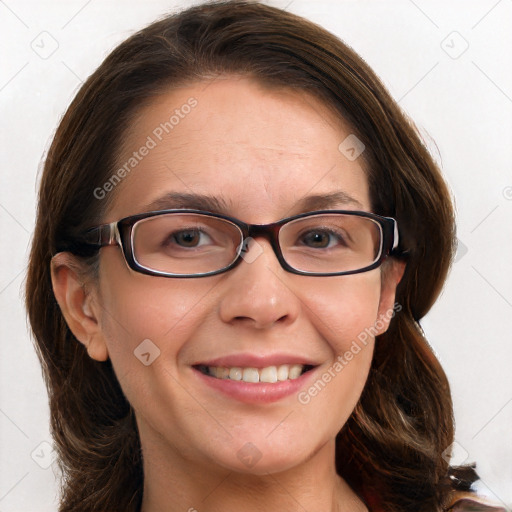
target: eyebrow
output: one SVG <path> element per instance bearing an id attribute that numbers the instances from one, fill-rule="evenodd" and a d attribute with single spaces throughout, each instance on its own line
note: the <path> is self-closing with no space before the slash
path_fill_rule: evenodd
<path id="1" fill-rule="evenodd" d="M 168 209 L 193 209 L 209 211 L 213 213 L 226 213 L 229 209 L 225 201 L 221 198 L 208 195 L 185 193 L 170 192 L 146 205 L 143 209 L 143 211 L 156 211 Z"/>
<path id="2" fill-rule="evenodd" d="M 230 210 L 229 206 L 223 198 L 209 195 L 186 193 L 170 192 L 146 205 L 143 209 L 144 212 L 165 210 L 168 209 L 191 209 L 202 210 L 225 215 L 230 215 Z M 311 195 L 304 197 L 297 202 L 289 211 L 299 213 L 311 211 L 334 209 L 348 205 L 351 205 L 363 209 L 362 203 L 348 194 L 342 191 L 338 191 L 332 193 Z"/>
<path id="3" fill-rule="evenodd" d="M 362 203 L 348 194 L 342 191 L 338 191 L 331 193 L 306 196 L 297 203 L 296 207 L 302 211 L 308 211 L 328 209 L 333 209 L 340 206 L 352 205 L 357 207 L 363 209 Z"/>

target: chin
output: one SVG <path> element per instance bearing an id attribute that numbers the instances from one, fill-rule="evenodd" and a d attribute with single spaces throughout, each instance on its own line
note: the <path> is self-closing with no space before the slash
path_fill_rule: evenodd
<path id="1" fill-rule="evenodd" d="M 297 440 L 296 444 L 288 440 L 284 440 L 276 438 L 272 444 L 267 440 L 257 440 L 244 442 L 236 441 L 232 444 L 234 452 L 230 450 L 212 457 L 219 465 L 231 471 L 248 475 L 263 476 L 270 474 L 282 473 L 305 463 L 312 458 L 317 451 L 314 447 L 309 447 L 305 446 L 303 441 Z"/>
<path id="2" fill-rule="evenodd" d="M 283 457 L 278 455 L 272 456 L 267 455 L 266 457 L 262 454 L 261 458 L 253 465 L 248 463 L 243 462 L 237 459 L 228 464 L 222 466 L 234 472 L 247 475 L 260 476 L 266 476 L 272 474 L 277 474 L 285 472 L 294 468 L 306 462 L 307 458 L 300 459 L 296 457 Z"/>

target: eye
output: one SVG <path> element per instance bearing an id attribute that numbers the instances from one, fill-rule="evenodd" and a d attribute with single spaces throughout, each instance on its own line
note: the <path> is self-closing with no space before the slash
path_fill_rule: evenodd
<path id="1" fill-rule="evenodd" d="M 212 241 L 209 235 L 208 236 L 205 232 L 198 229 L 190 229 L 184 230 L 176 231 L 170 234 L 164 241 L 164 245 L 169 245 L 174 243 L 182 247 L 189 248 L 195 248 L 209 243 Z"/>
<path id="2" fill-rule="evenodd" d="M 326 248 L 330 248 L 336 245 L 346 246 L 347 245 L 343 236 L 339 233 L 333 230 L 323 228 L 321 229 L 310 230 L 301 236 L 301 242 L 309 247 L 322 249 Z"/>

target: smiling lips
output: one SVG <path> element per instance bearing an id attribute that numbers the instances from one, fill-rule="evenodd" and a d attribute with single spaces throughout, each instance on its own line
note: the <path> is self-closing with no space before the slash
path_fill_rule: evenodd
<path id="1" fill-rule="evenodd" d="M 249 383 L 271 383 L 282 382 L 299 378 L 302 374 L 312 368 L 312 365 L 294 364 L 282 364 L 277 366 L 275 365 L 261 368 L 251 367 L 236 367 L 199 365 L 198 369 L 205 375 L 223 380 L 242 381 Z"/>
<path id="2" fill-rule="evenodd" d="M 311 359 L 286 353 L 274 354 L 265 355 L 257 354 L 235 354 L 206 361 L 197 362 L 193 366 L 196 374 L 204 384 L 230 398 L 248 404 L 266 404 L 278 401 L 287 397 L 296 395 L 300 390 L 313 376 L 318 364 Z"/>

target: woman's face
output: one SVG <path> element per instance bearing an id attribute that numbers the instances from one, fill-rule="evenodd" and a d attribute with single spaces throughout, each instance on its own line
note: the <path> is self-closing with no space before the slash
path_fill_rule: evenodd
<path id="1" fill-rule="evenodd" d="M 368 375 L 375 341 L 367 332 L 375 324 L 385 328 L 393 304 L 396 280 L 392 271 L 384 281 L 381 268 L 355 275 L 328 277 L 302 276 L 283 271 L 267 239 L 257 239 L 240 265 L 221 275 L 190 279 L 163 278 L 136 273 L 127 267 L 119 247 L 112 246 L 101 249 L 99 281 L 88 305 L 99 321 L 91 339 L 105 346 L 125 394 L 133 406 L 145 452 L 160 452 L 169 460 L 262 474 L 290 469 L 316 456 L 332 459 L 333 440 L 357 404 Z M 311 209 L 311 197 L 317 197 L 316 209 L 371 210 L 368 186 L 361 158 L 347 158 L 337 147 L 352 133 L 324 105 L 311 96 L 288 90 L 269 90 L 246 78 L 227 77 L 174 90 L 161 96 L 142 109 L 127 134 L 117 164 L 121 167 L 135 157 L 128 174 L 116 188 L 105 222 L 154 209 L 179 208 L 206 209 L 199 200 L 172 200 L 170 192 L 214 198 L 226 208 L 221 212 L 253 224 L 269 223 Z M 202 373 L 198 366 L 275 368 L 287 364 L 306 364 L 314 367 L 299 378 L 271 383 L 227 381 Z M 337 200 L 322 197 L 342 192 Z"/>

